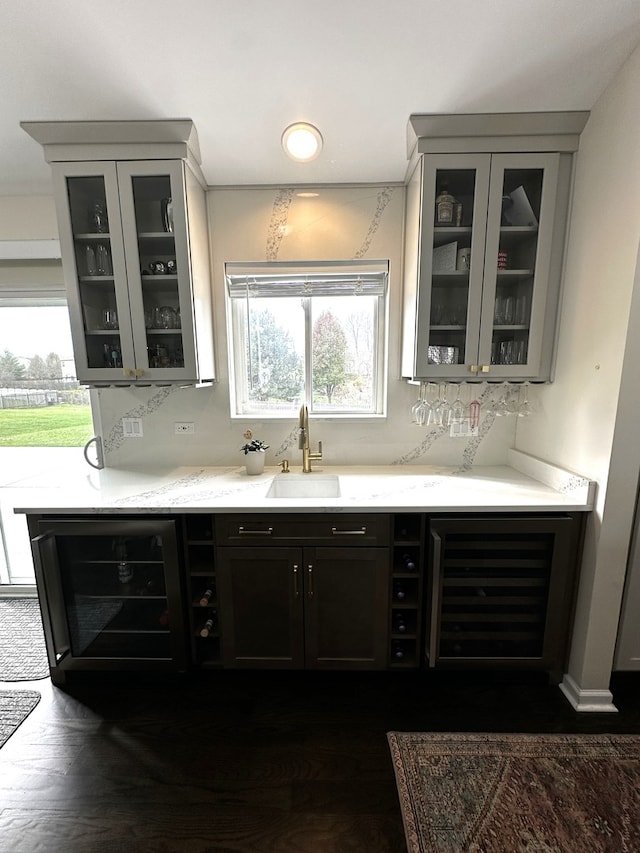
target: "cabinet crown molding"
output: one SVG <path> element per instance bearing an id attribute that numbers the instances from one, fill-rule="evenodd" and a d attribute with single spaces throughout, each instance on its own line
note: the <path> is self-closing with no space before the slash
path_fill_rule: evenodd
<path id="1" fill-rule="evenodd" d="M 554 150 L 575 151 L 578 147 L 579 137 L 590 115 L 589 111 L 556 111 L 550 112 L 443 114 L 411 114 L 407 126 L 407 159 L 411 159 L 416 153 L 439 153 L 452 151 L 452 140 L 464 140 L 465 151 L 493 151 Z M 500 140 L 498 149 L 495 140 Z M 560 139 L 562 148 L 558 145 Z"/>
<path id="2" fill-rule="evenodd" d="M 77 157 L 77 146 L 99 146 L 105 152 L 111 146 L 119 153 L 124 146 L 132 146 L 136 149 L 149 146 L 143 155 L 145 159 L 162 159 L 176 157 L 192 159 L 200 166 L 202 161 L 196 127 L 190 118 L 156 120 L 54 121 L 24 121 L 20 123 L 21 128 L 43 147 L 46 162 L 57 162 L 73 159 L 95 159 L 95 153 L 87 147 L 85 158 Z M 69 150 L 76 152 L 76 157 L 69 158 Z"/>

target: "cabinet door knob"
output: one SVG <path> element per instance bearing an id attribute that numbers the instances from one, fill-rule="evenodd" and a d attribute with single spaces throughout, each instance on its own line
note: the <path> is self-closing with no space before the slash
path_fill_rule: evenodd
<path id="1" fill-rule="evenodd" d="M 490 365 L 482 365 L 481 367 L 481 371 L 484 375 L 485 374 L 490 372 Z"/>
<path id="2" fill-rule="evenodd" d="M 471 364 L 469 367 L 470 372 L 476 374 L 478 373 L 478 369 L 479 369 L 477 364 Z"/>

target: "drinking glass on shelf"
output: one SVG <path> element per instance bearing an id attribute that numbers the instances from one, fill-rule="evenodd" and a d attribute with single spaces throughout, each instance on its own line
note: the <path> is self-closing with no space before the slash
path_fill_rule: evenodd
<path id="1" fill-rule="evenodd" d="M 515 315 L 515 298 L 513 295 L 509 295 L 504 298 L 504 321 L 503 321 L 505 325 L 511 325 L 514 323 Z"/>
<path id="2" fill-rule="evenodd" d="M 104 308 L 102 312 L 102 328 L 109 330 L 115 330 L 119 328 L 118 323 L 117 312 L 115 308 Z"/>
<path id="3" fill-rule="evenodd" d="M 87 245 L 85 250 L 86 264 L 87 274 L 91 276 L 96 275 L 96 258 L 94 250 L 92 246 Z"/>
<path id="4" fill-rule="evenodd" d="M 528 325 L 529 321 L 529 314 L 530 310 L 529 303 L 529 297 L 525 294 L 520 294 L 516 299 L 514 323 L 518 325 Z"/>
<path id="5" fill-rule="evenodd" d="M 96 257 L 96 271 L 98 275 L 111 275 L 111 261 L 107 247 L 104 244 L 100 243 L 96 245 L 95 253 Z"/>

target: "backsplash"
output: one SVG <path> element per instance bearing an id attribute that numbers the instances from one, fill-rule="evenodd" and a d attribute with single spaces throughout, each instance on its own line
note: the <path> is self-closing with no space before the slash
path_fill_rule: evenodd
<path id="1" fill-rule="evenodd" d="M 390 264 L 388 330 L 387 416 L 378 418 L 348 419 L 311 418 L 311 444 L 323 441 L 324 459 L 317 467 L 352 464 L 428 464 L 461 467 L 506 464 L 508 448 L 514 446 L 517 417 L 498 417 L 482 408 L 477 438 L 450 438 L 448 427 L 421 427 L 412 422 L 411 408 L 419 389 L 400 379 L 401 285 L 404 190 L 402 186 L 317 187 L 318 197 L 297 197 L 297 189 L 213 189 L 207 194 L 212 258 L 218 382 L 209 388 L 152 387 L 148 388 L 109 388 L 96 391 L 107 467 L 158 465 L 243 465 L 241 447 L 246 428 L 269 445 L 266 465 L 277 465 L 286 457 L 294 468 L 302 462 L 297 445 L 297 418 L 264 420 L 230 418 L 228 355 L 225 321 L 224 266 L 225 262 L 319 260 L 388 259 Z M 140 418 L 144 430 L 141 438 L 124 437 L 121 418 Z M 479 384 L 463 388 L 469 402 L 492 394 L 493 386 Z M 175 435 L 174 422 L 193 422 L 194 435 Z"/>

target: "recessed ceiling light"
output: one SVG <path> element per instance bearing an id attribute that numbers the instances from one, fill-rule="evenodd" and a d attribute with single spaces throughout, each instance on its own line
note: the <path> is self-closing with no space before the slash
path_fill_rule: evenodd
<path id="1" fill-rule="evenodd" d="M 294 194 L 298 197 L 305 198 L 314 198 L 319 196 L 319 193 L 314 191 L 301 191 Z"/>
<path id="2" fill-rule="evenodd" d="M 283 133 L 282 138 L 282 145 L 286 154 L 293 159 L 299 162 L 308 162 L 316 158 L 321 153 L 323 142 L 322 136 L 317 128 L 310 124 L 301 122 L 303 123 L 295 123 L 287 127 Z"/>

